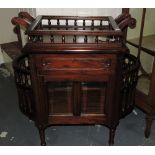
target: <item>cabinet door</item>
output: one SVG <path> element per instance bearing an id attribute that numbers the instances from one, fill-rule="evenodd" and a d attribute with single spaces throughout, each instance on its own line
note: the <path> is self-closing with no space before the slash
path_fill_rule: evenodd
<path id="1" fill-rule="evenodd" d="M 72 104 L 72 84 L 73 86 L 72 82 L 48 82 L 47 85 L 47 95 L 49 107 L 49 115 L 72 115 L 73 111 Z"/>
<path id="2" fill-rule="evenodd" d="M 106 111 L 108 99 L 107 95 L 108 93 L 108 85 L 106 81 L 98 82 L 70 82 L 50 81 L 51 82 L 46 82 L 46 91 L 48 106 L 49 116 L 66 116 L 81 116 L 88 115 L 86 116 L 93 115 L 106 115 Z"/>
<path id="3" fill-rule="evenodd" d="M 84 114 L 105 114 L 106 95 L 107 93 L 107 83 L 105 82 L 83 82 L 82 85 L 82 94 L 81 98 L 82 96 L 81 105 L 82 103 L 81 109 L 81 113 Z"/>
<path id="4" fill-rule="evenodd" d="M 80 90 L 75 90 L 77 88 L 73 89 L 74 82 L 48 82 L 47 85 L 47 89 L 49 109 L 49 115 L 74 115 L 73 112 L 78 110 L 72 108 L 79 108 L 74 104 L 79 104 L 80 112 L 80 114 L 84 115 L 85 114 L 103 114 L 105 113 L 106 93 L 107 83 L 105 82 L 80 82 Z M 78 91 L 79 91 L 80 95 L 79 100 L 80 103 L 77 102 L 78 95 Z"/>

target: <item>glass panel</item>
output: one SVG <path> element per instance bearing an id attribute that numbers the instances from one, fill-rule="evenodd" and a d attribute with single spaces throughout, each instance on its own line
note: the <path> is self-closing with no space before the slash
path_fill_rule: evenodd
<path id="1" fill-rule="evenodd" d="M 85 114 L 104 114 L 104 110 L 106 99 L 106 89 L 107 85 L 106 82 L 86 82 L 82 83 L 82 113 Z"/>
<path id="2" fill-rule="evenodd" d="M 47 85 L 48 93 L 49 109 L 49 115 L 66 114 L 71 114 L 72 112 L 72 102 L 71 104 L 72 96 L 71 92 L 72 90 L 72 83 L 70 82 L 48 82 Z"/>

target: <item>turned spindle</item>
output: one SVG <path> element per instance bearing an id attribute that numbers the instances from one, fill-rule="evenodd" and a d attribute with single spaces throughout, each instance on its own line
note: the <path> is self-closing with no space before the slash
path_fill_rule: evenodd
<path id="1" fill-rule="evenodd" d="M 83 30 L 85 30 L 85 20 L 83 20 Z"/>
<path id="2" fill-rule="evenodd" d="M 68 19 L 66 19 L 66 30 L 68 30 Z"/>

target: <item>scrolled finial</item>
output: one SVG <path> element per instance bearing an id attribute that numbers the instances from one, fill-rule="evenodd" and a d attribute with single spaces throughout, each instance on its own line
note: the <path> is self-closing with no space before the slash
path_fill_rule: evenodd
<path id="1" fill-rule="evenodd" d="M 123 30 L 128 27 L 130 27 L 132 29 L 136 27 L 136 19 L 132 18 L 131 19 L 131 15 L 130 17 L 126 18 L 119 23 L 118 25 L 121 30 Z"/>
<path id="2" fill-rule="evenodd" d="M 30 24 L 25 20 L 19 17 L 13 17 L 11 21 L 12 24 L 18 26 L 22 26 L 26 28 L 27 29 L 28 28 Z"/>
<path id="3" fill-rule="evenodd" d="M 34 17 L 32 17 L 29 13 L 25 12 L 20 12 L 18 15 L 18 16 L 27 20 L 30 22 L 34 21 Z"/>
<path id="4" fill-rule="evenodd" d="M 136 19 L 135 18 L 131 18 L 129 24 L 128 24 L 131 29 L 135 28 L 136 26 Z"/>

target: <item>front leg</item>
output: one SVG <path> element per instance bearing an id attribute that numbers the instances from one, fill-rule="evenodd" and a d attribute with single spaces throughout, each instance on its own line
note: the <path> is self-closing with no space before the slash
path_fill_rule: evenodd
<path id="1" fill-rule="evenodd" d="M 46 146 L 45 135 L 45 128 L 43 127 L 38 127 L 40 137 L 41 143 L 42 146 Z"/>
<path id="2" fill-rule="evenodd" d="M 116 127 L 113 127 L 109 129 L 109 145 L 113 145 L 114 143 L 114 139 L 115 135 Z"/>
<path id="3" fill-rule="evenodd" d="M 146 123 L 145 136 L 147 138 L 149 138 L 151 132 L 151 128 L 153 120 L 153 114 L 147 114 L 146 119 Z"/>

